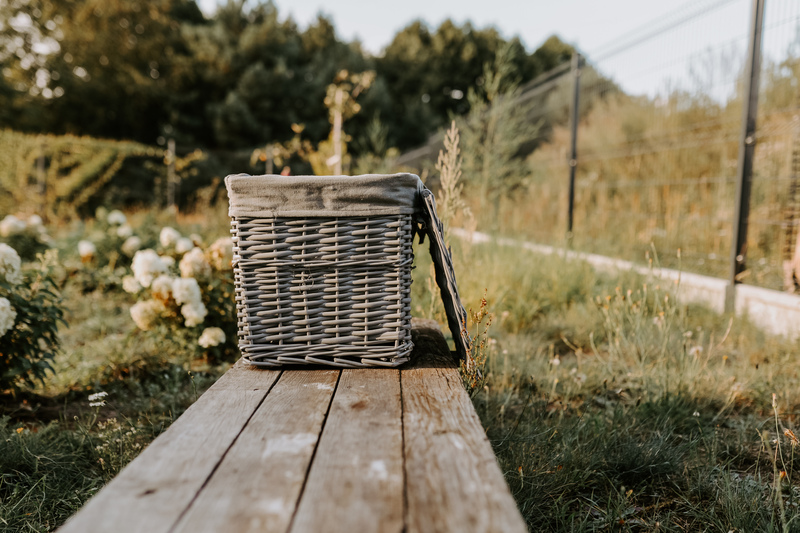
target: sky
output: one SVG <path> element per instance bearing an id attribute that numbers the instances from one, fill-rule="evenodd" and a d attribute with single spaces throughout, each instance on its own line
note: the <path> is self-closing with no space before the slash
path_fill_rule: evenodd
<path id="1" fill-rule="evenodd" d="M 314 20 L 319 12 L 332 18 L 340 38 L 349 41 L 358 39 L 368 52 L 378 55 L 396 33 L 415 19 L 422 19 L 433 29 L 448 17 L 459 24 L 468 21 L 477 27 L 495 26 L 506 39 L 517 35 L 531 52 L 554 33 L 585 53 L 601 70 L 631 92 L 657 96 L 660 91 L 679 86 L 702 85 L 722 99 L 732 94 L 741 71 L 747 45 L 751 0 L 406 0 L 399 1 L 360 0 L 274 0 L 281 18 L 290 16 L 303 28 Z M 776 28 L 764 40 L 765 52 L 780 55 L 790 37 L 794 38 L 800 15 L 798 0 L 771 0 L 768 4 L 766 27 Z M 197 0 L 205 13 L 213 13 L 217 0 Z M 610 54 L 627 41 L 637 45 Z"/>

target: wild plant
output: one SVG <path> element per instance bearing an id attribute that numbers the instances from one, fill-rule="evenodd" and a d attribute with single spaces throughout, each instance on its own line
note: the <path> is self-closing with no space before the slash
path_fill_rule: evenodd
<path id="1" fill-rule="evenodd" d="M 463 198 L 462 165 L 461 150 L 459 146 L 460 140 L 460 135 L 454 119 L 449 129 L 445 132 L 444 141 L 444 150 L 440 150 L 435 168 L 440 173 L 439 186 L 439 193 L 437 205 L 437 211 L 444 226 L 445 241 L 449 242 L 450 229 L 454 223 L 458 223 L 472 225 L 474 219 L 472 212 Z"/>
<path id="2" fill-rule="evenodd" d="M 513 78 L 514 47 L 506 44 L 497 53 L 493 64 L 484 65 L 482 86 L 478 90 L 470 89 L 468 96 L 470 111 L 467 116 L 458 121 L 463 143 L 463 166 L 465 181 L 470 197 L 475 203 L 475 210 L 485 225 L 496 228 L 500 199 L 508 196 L 517 191 L 526 183 L 528 174 L 525 161 L 519 154 L 523 145 L 535 138 L 541 127 L 541 122 L 529 120 L 529 105 L 521 105 L 516 101 L 519 94 L 518 80 Z"/>
<path id="3" fill-rule="evenodd" d="M 463 383 L 468 392 L 473 395 L 483 387 L 485 380 L 485 370 L 487 359 L 493 352 L 493 340 L 489 336 L 489 330 L 492 324 L 494 316 L 488 310 L 488 303 L 486 299 L 486 291 L 480 300 L 478 309 L 474 311 L 470 308 L 468 313 L 469 323 L 464 325 L 469 331 L 472 342 L 472 348 L 467 355 L 467 360 L 460 362 L 460 371 Z"/>
<path id="4" fill-rule="evenodd" d="M 15 250 L 4 244 L 0 244 L 0 392 L 9 389 L 14 392 L 23 384 L 33 385 L 37 381 L 43 382 L 47 373 L 53 371 L 52 362 L 60 346 L 58 329 L 61 324 L 66 325 L 59 292 L 52 273 L 57 263 L 57 251 L 51 250 L 40 256 L 38 265 L 34 268 L 22 269 L 20 259 Z"/>

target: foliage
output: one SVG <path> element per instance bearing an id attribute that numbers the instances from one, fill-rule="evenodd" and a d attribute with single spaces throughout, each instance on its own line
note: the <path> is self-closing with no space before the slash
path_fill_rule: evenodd
<path id="1" fill-rule="evenodd" d="M 462 163 L 461 151 L 459 147 L 460 136 L 454 120 L 445 134 L 444 143 L 444 150 L 439 152 L 436 170 L 440 172 L 439 181 L 439 196 L 437 208 L 437 212 L 443 225 L 445 234 L 445 240 L 449 241 L 449 230 L 456 223 L 471 225 L 472 214 L 462 196 L 463 185 L 461 181 L 462 173 L 461 169 Z"/>
<path id="2" fill-rule="evenodd" d="M 418 20 L 398 32 L 376 63 L 377 74 L 386 79 L 392 106 L 389 111 L 394 117 L 391 123 L 392 138 L 391 144 L 401 147 L 418 146 L 426 140 L 430 132 L 446 124 L 452 114 L 461 115 L 470 109 L 472 102 L 465 99 L 470 89 L 485 83 L 484 66 L 492 62 L 499 51 L 505 47 L 511 67 L 518 82 L 528 81 L 570 59 L 572 48 L 554 36 L 545 41 L 534 53 L 528 55 L 517 37 L 506 42 L 494 28 L 476 29 L 469 22 L 460 27 L 447 19 L 434 32 Z"/>
<path id="3" fill-rule="evenodd" d="M 16 315 L 13 327 L 0 338 L 0 390 L 9 389 L 16 390 L 23 384 L 32 385 L 36 380 L 43 381 L 49 371 L 53 371 L 52 362 L 59 349 L 58 327 L 65 323 L 59 294 L 52 272 L 56 262 L 57 252 L 53 251 L 41 256 L 38 268 L 25 271 L 21 283 L 14 283 L 6 278 L 0 279 L 0 296 L 7 299 Z"/>
<path id="4" fill-rule="evenodd" d="M 160 156 L 162 150 L 132 142 L 120 142 L 71 136 L 41 135 L 28 135 L 0 129 L 0 192 L 0 211 L 4 208 L 11 212 L 18 210 L 37 212 L 46 217 L 62 216 L 73 216 L 87 205 L 119 172 L 126 158 Z M 39 166 L 40 157 L 44 165 Z"/>
<path id="5" fill-rule="evenodd" d="M 539 122 L 530 120 L 529 106 L 516 103 L 520 93 L 515 76 L 512 46 L 506 45 L 499 49 L 493 63 L 485 64 L 481 91 L 470 89 L 468 95 L 471 110 L 459 123 L 463 144 L 465 185 L 471 189 L 468 194 L 477 201 L 476 211 L 485 217 L 484 222 L 497 220 L 500 198 L 510 196 L 526 184 L 525 160 L 519 156 L 522 147 L 536 137 L 540 126 Z"/>
<path id="6" fill-rule="evenodd" d="M 133 258 L 132 276 L 126 276 L 120 281 L 125 291 L 135 295 L 138 301 L 130 308 L 131 317 L 143 334 L 172 339 L 187 353 L 201 353 L 215 361 L 234 359 L 238 354 L 236 347 L 238 329 L 234 293 L 234 277 L 232 269 L 232 242 L 230 238 L 218 239 L 204 250 L 198 247 L 198 235 L 191 239 L 183 237 L 171 227 L 164 227 L 160 239 L 160 255 L 150 248 L 137 251 Z M 204 334 L 214 328 L 219 328 L 223 334 L 219 337 L 211 337 L 214 341 L 206 345 Z M 182 250 L 183 240 L 187 245 Z M 167 238 L 173 231 L 175 236 Z"/>
<path id="7" fill-rule="evenodd" d="M 8 245 L 12 248 L 17 251 L 23 261 L 33 261 L 39 253 L 44 253 L 49 247 L 50 239 L 43 225 L 37 224 L 26 224 L 26 226 L 22 231 L 10 233 L 4 236 L 0 230 L 0 242 Z"/>
<path id="8" fill-rule="evenodd" d="M 472 341 L 472 350 L 467 355 L 467 360 L 460 362 L 459 368 L 463 383 L 469 395 L 473 395 L 485 384 L 485 370 L 488 357 L 493 355 L 493 350 L 496 340 L 490 338 L 489 333 L 494 317 L 488 310 L 488 303 L 486 299 L 486 290 L 480 301 L 478 311 L 468 310 L 469 328 L 475 331 L 469 331 Z"/>
<path id="9" fill-rule="evenodd" d="M 640 262 L 653 246 L 666 266 L 719 277 L 727 277 L 736 190 L 738 147 L 743 98 L 737 81 L 741 72 L 732 68 L 723 51 L 708 51 L 686 62 L 692 85 L 678 87 L 664 86 L 657 95 L 637 96 L 626 94 L 600 78 L 589 66 L 581 69 L 581 119 L 578 126 L 578 157 L 576 178 L 573 245 L 580 249 Z M 796 185 L 775 176 L 792 176 L 792 153 L 796 148 L 796 130 L 791 111 L 797 100 L 796 83 L 800 65 L 795 49 L 790 48 L 780 62 L 764 59 L 758 127 L 759 144 L 755 154 L 750 205 L 746 271 L 739 280 L 771 289 L 794 289 L 790 274 L 786 280 L 784 267 L 796 246 Z M 505 228 L 541 242 L 560 244 L 566 229 L 567 182 L 568 170 L 566 158 L 571 140 L 568 123 L 564 120 L 554 122 L 546 140 L 538 145 L 523 173 L 530 178 L 515 200 L 501 202 Z M 567 111 L 572 76 L 565 76 L 561 87 L 548 96 L 547 107 Z M 731 84 L 731 95 L 720 96 L 721 79 Z"/>
<path id="10" fill-rule="evenodd" d="M 332 128 L 328 139 L 319 143 L 318 149 L 309 154 L 309 160 L 316 175 L 343 174 L 343 168 L 349 169 L 351 159 L 347 152 L 347 145 L 350 138 L 344 131 L 343 126 L 344 121 L 353 117 L 361 111 L 361 106 L 356 100 L 361 93 L 365 91 L 372 85 L 375 75 L 374 70 L 350 75 L 348 71 L 342 70 L 336 76 L 332 84 L 328 86 L 324 102 L 328 110 L 329 118 Z"/>
<path id="11" fill-rule="evenodd" d="M 342 68 L 351 72 L 376 71 L 375 83 L 361 103 L 363 113 L 353 119 L 349 130 L 355 141 L 364 141 L 369 123 L 378 116 L 389 126 L 389 145 L 407 148 L 419 144 L 453 112 L 462 113 L 469 109 L 464 97 L 470 87 L 481 82 L 482 67 L 506 41 L 493 28 L 479 29 L 446 21 L 434 31 L 417 21 L 399 32 L 380 57 L 371 57 L 357 44 L 340 40 L 331 21 L 321 16 L 302 31 L 291 18 L 281 17 L 274 3 L 232 1 L 221 4 L 215 14 L 206 19 L 193 0 L 155 0 L 146 4 L 133 0 L 54 1 L 50 0 L 1 0 L 0 9 L 11 23 L 0 28 L 0 118 L 6 126 L 23 131 L 88 135 L 154 144 L 158 138 L 175 137 L 179 144 L 215 148 L 252 148 L 291 139 L 291 124 L 305 124 L 308 139 L 315 144 L 325 140 L 329 131 L 323 104 L 328 85 Z M 568 59 L 571 47 L 552 36 L 536 52 L 528 53 L 517 38 L 510 40 L 514 69 L 520 81 L 526 81 Z"/>

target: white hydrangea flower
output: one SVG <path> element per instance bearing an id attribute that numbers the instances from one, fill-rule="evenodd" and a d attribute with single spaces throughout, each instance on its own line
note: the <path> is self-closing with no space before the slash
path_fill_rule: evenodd
<path id="1" fill-rule="evenodd" d="M 181 312 L 185 319 L 185 325 L 188 327 L 193 327 L 202 324 L 207 313 L 205 305 L 199 301 L 183 305 L 181 308 Z"/>
<path id="2" fill-rule="evenodd" d="M 122 252 L 129 256 L 133 256 L 141 247 L 142 243 L 141 239 L 137 236 L 130 236 L 124 242 L 121 247 Z"/>
<path id="3" fill-rule="evenodd" d="M 131 308 L 130 313 L 133 320 L 139 328 L 146 331 L 152 328 L 165 310 L 165 306 L 160 301 L 154 300 L 146 300 L 138 302 Z"/>
<path id="4" fill-rule="evenodd" d="M 13 215 L 7 215 L 0 223 L 0 236 L 7 237 L 24 231 L 26 227 L 26 222 Z"/>
<path id="5" fill-rule="evenodd" d="M 221 344 L 225 342 L 226 338 L 225 334 L 222 329 L 215 327 L 208 328 L 205 328 L 198 340 L 198 344 L 202 347 L 207 348 Z"/>
<path id="6" fill-rule="evenodd" d="M 160 233 L 159 240 L 162 246 L 166 248 L 175 245 L 177 241 L 181 238 L 181 234 L 178 231 L 171 227 L 168 226 L 163 228 Z"/>
<path id="7" fill-rule="evenodd" d="M 3 337 L 14 325 L 17 315 L 16 311 L 12 306 L 9 300 L 3 297 L 0 297 L 0 337 Z"/>
<path id="8" fill-rule="evenodd" d="M 136 251 L 133 258 L 131 267 L 135 278 L 139 282 L 142 287 L 150 287 L 153 281 L 158 275 L 167 273 L 168 269 L 166 265 L 154 250 L 150 249 Z"/>
<path id="9" fill-rule="evenodd" d="M 193 278 L 177 278 L 173 280 L 172 287 L 173 296 L 178 304 L 187 304 L 200 303 L 202 306 L 202 294 L 197 280 Z"/>
<path id="10" fill-rule="evenodd" d="M 178 239 L 175 245 L 175 249 L 178 254 L 183 254 L 193 249 L 194 247 L 194 242 L 189 238 L 182 237 Z"/>
<path id="11" fill-rule="evenodd" d="M 22 282 L 21 267 L 21 260 L 16 250 L 4 243 L 0 243 L 0 276 L 4 276 L 8 283 L 15 285 Z"/>
<path id="12" fill-rule="evenodd" d="M 135 277 L 129 275 L 122 278 L 122 284 L 123 290 L 131 294 L 135 294 L 142 290 L 142 287 Z"/>
<path id="13" fill-rule="evenodd" d="M 122 225 L 126 223 L 127 219 L 125 215 L 119 210 L 115 209 L 108 213 L 106 220 L 110 225 Z"/>
<path id="14" fill-rule="evenodd" d="M 201 248 L 196 247 L 184 255 L 179 264 L 179 267 L 182 277 L 187 278 L 202 278 L 210 276 L 211 270 L 210 264 L 206 260 Z"/>
<path id="15" fill-rule="evenodd" d="M 233 242 L 231 237 L 224 237 L 219 239 L 218 239 L 209 247 L 208 252 L 211 262 L 215 269 L 220 270 L 232 269 L 233 249 Z"/>
<path id="16" fill-rule="evenodd" d="M 108 394 L 107 392 L 102 391 L 102 392 L 93 393 L 88 396 L 88 400 L 91 402 L 95 402 L 101 400 L 109 395 Z"/>
<path id="17" fill-rule="evenodd" d="M 164 256 L 160 256 L 160 258 L 165 265 L 169 268 L 173 267 L 175 264 L 175 258 L 172 257 L 167 255 L 162 255 Z"/>
<path id="18" fill-rule="evenodd" d="M 133 229 L 130 225 L 126 224 L 122 224 L 116 229 L 116 233 L 119 238 L 125 239 L 130 238 L 133 234 Z"/>
<path id="19" fill-rule="evenodd" d="M 86 240 L 82 240 L 78 242 L 78 251 L 81 258 L 85 260 L 91 259 L 96 253 L 96 246 L 90 241 Z"/>
<path id="20" fill-rule="evenodd" d="M 33 227 L 38 228 L 42 226 L 43 225 L 43 221 L 41 217 L 36 214 L 32 214 L 34 215 L 29 216 L 27 220 L 27 225 Z"/>
<path id="21" fill-rule="evenodd" d="M 151 286 L 153 296 L 162 301 L 166 302 L 172 296 L 173 278 L 167 275 L 161 275 L 154 280 Z"/>

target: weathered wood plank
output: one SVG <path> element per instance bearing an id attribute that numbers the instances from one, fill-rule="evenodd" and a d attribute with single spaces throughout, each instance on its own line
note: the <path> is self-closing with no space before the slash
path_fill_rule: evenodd
<path id="1" fill-rule="evenodd" d="M 236 365 L 61 530 L 69 533 L 102 531 L 159 533 L 221 531 L 241 532 L 376 531 L 398 532 L 461 531 L 525 531 L 525 525 L 508 490 L 478 418 L 467 395 L 438 326 L 415 323 L 414 333 L 418 362 L 406 369 L 290 370 L 282 373 Z"/>
<path id="2" fill-rule="evenodd" d="M 284 373 L 229 451 L 220 466 L 175 528 L 174 532 L 283 532 L 287 530 L 296 507 L 339 375 L 339 370 L 291 370 Z"/>
<path id="3" fill-rule="evenodd" d="M 401 532 L 403 528 L 404 487 L 401 409 L 399 371 L 395 369 L 352 369 L 343 371 L 291 529 L 292 533 L 341 532 Z"/>
<path id="4" fill-rule="evenodd" d="M 461 379 L 440 332 L 434 329 L 417 329 L 414 340 L 420 355 L 413 367 L 401 371 L 407 504 L 405 515 L 406 529 L 409 533 L 450 532 L 526 532 L 527 528 L 518 510 L 497 464 L 493 451 L 471 402 L 461 383 Z"/>
<path id="5" fill-rule="evenodd" d="M 280 371 L 262 371 L 236 365 L 201 397 L 158 438 L 59 530 L 63 533 L 78 533 L 107 532 L 124 533 L 135 532 L 152 533 L 167 532 L 196 495 L 216 467 L 280 374 Z"/>

